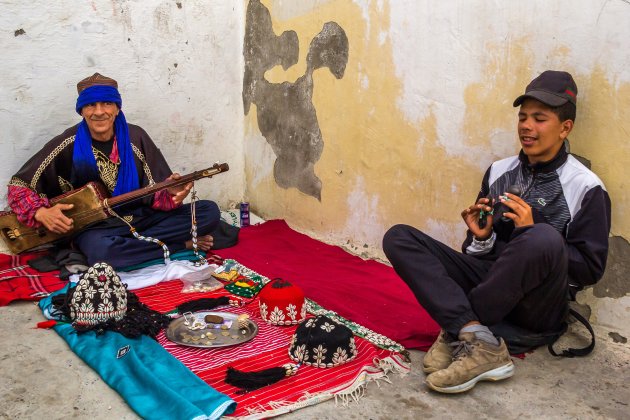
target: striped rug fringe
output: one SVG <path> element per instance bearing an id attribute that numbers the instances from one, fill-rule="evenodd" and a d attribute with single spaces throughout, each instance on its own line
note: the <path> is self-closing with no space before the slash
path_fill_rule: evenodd
<path id="1" fill-rule="evenodd" d="M 358 403 L 362 397 L 366 395 L 368 384 L 374 382 L 380 387 L 381 382 L 391 383 L 388 374 L 393 372 L 403 376 L 410 372 L 410 363 L 404 360 L 403 357 L 397 354 L 392 355 L 382 359 L 374 359 L 374 366 L 366 366 L 354 380 L 336 389 L 329 392 L 314 394 L 307 393 L 296 402 L 276 401 L 269 402 L 266 407 L 252 407 L 248 408 L 248 415 L 236 417 L 229 416 L 228 418 L 238 420 L 252 420 L 268 418 L 295 411 L 307 407 L 335 398 L 335 404 L 346 407 L 353 403 Z"/>

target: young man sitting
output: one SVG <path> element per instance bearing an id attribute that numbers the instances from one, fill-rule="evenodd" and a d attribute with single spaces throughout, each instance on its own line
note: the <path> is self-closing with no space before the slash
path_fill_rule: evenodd
<path id="1" fill-rule="evenodd" d="M 576 113 L 577 86 L 569 72 L 545 71 L 530 83 L 523 94 L 514 101 L 514 106 L 519 107 L 517 131 L 522 149 L 519 154 L 493 163 L 486 172 L 475 204 L 463 210 L 461 215 L 469 230 L 460 253 L 410 226 L 398 225 L 391 228 L 384 237 L 382 248 L 398 274 L 412 290 L 419 302 L 442 328 L 441 334 L 426 354 L 423 362 L 427 385 L 434 390 L 448 394 L 468 391 L 480 380 L 500 380 L 513 376 L 514 368 L 505 341 L 493 334 L 500 326 L 511 325 L 524 336 L 555 337 L 563 331 L 568 311 L 569 294 L 596 282 L 602 277 L 606 264 L 611 215 L 609 197 L 600 179 L 566 151 L 565 142 L 573 127 Z"/>

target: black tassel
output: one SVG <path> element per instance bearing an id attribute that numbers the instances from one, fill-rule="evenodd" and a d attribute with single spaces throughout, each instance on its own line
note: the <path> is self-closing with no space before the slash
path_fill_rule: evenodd
<path id="1" fill-rule="evenodd" d="M 76 287 L 73 287 L 68 289 L 67 293 L 54 295 L 51 299 L 52 305 L 55 311 L 54 315 L 60 314 L 67 318 L 70 318 L 70 303 L 72 295 Z"/>
<path id="2" fill-rule="evenodd" d="M 277 382 L 284 378 L 284 377 L 293 375 L 296 373 L 298 366 L 293 364 L 288 364 L 281 367 L 276 367 L 267 369 L 260 371 L 245 372 L 237 370 L 232 367 L 228 367 L 226 375 L 225 382 L 231 385 L 241 389 L 240 394 L 243 394 Z"/>
<path id="3" fill-rule="evenodd" d="M 178 313 L 182 314 L 188 312 L 194 312 L 204 310 L 211 310 L 217 307 L 221 306 L 225 306 L 229 304 L 229 299 L 226 295 L 218 298 L 202 298 L 185 302 L 178 306 L 177 309 Z"/>
<path id="4" fill-rule="evenodd" d="M 103 323 L 91 326 L 74 327 L 79 334 L 89 331 L 95 331 L 98 336 L 106 331 L 113 331 L 118 332 L 129 338 L 136 338 L 142 335 L 146 335 L 155 339 L 161 329 L 168 327 L 172 319 L 166 315 L 151 309 L 143 303 L 140 300 L 134 292 L 127 291 L 127 310 L 123 319 L 118 321 L 110 319 Z"/>

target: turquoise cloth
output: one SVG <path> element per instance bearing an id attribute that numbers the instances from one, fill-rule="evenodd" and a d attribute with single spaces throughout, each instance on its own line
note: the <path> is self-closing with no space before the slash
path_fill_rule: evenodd
<path id="1" fill-rule="evenodd" d="M 225 394 L 220 393 L 208 385 L 168 352 L 158 343 L 147 336 L 131 339 L 119 333 L 108 331 L 98 336 L 93 331 L 78 335 L 70 324 L 57 324 L 54 329 L 77 355 L 99 374 L 104 381 L 121 395 L 132 409 L 140 416 L 146 419 L 217 419 L 224 415 L 232 413 L 236 407 L 236 403 Z M 50 313 L 51 295 L 38 303 L 45 314 Z M 64 292 L 65 288 L 55 294 Z"/>
<path id="2" fill-rule="evenodd" d="M 164 258 L 159 258 L 130 266 L 118 269 L 116 271 L 123 272 L 127 272 L 132 271 L 151 266 L 160 264 L 164 264 Z M 184 250 L 177 252 L 170 256 L 170 260 L 179 260 L 198 261 L 198 257 L 194 253 L 194 251 L 190 250 Z M 198 251 L 200 255 L 205 258 L 206 254 L 204 251 Z"/>

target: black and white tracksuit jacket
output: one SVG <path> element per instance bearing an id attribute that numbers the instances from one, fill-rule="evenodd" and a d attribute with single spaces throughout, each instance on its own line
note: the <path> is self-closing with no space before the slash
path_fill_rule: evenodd
<path id="1" fill-rule="evenodd" d="M 510 241 L 514 227 L 513 222 L 506 222 L 501 220 L 499 196 L 504 194 L 511 185 L 518 185 L 522 192 L 521 196 L 532 208 L 534 223 L 546 223 L 554 227 L 566 240 L 569 253 L 569 283 L 574 291 L 595 283 L 603 276 L 607 258 L 609 233 L 611 225 L 611 204 L 609 196 L 602 182 L 596 175 L 568 153 L 563 147 L 551 161 L 543 163 L 529 164 L 527 157 L 521 150 L 520 155 L 507 158 L 493 163 L 485 173 L 478 198 L 489 196 L 494 199 L 493 240 L 481 242 L 475 241 L 469 231 L 462 248 L 465 253 L 474 254 L 480 258 L 494 260 L 500 255 L 506 243 Z"/>

